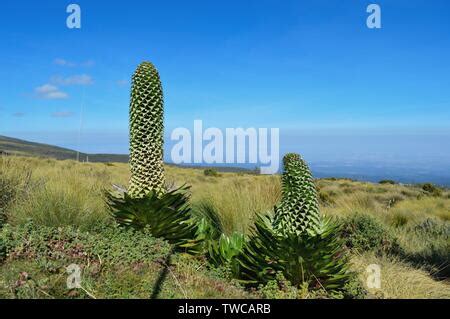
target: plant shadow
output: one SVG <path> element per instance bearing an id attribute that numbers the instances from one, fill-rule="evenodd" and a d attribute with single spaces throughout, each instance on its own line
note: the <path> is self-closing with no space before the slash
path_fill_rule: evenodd
<path id="1" fill-rule="evenodd" d="M 162 263 L 162 268 L 159 273 L 158 277 L 155 283 L 150 299 L 157 299 L 161 292 L 165 281 L 170 270 L 169 268 L 171 264 L 172 257 L 176 250 L 174 246 L 170 251 Z"/>

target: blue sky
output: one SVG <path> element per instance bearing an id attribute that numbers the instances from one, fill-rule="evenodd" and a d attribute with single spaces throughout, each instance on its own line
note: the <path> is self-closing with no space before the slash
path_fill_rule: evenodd
<path id="1" fill-rule="evenodd" d="M 151 60 L 160 71 L 165 93 L 167 134 L 177 126 L 191 127 L 194 119 L 202 119 L 205 126 L 226 127 L 279 127 L 282 135 L 282 149 L 300 151 L 302 139 L 315 138 L 369 136 L 380 157 L 392 155 L 389 150 L 405 150 L 405 156 L 418 155 L 422 146 L 443 163 L 449 158 L 450 112 L 450 3 L 444 0 L 348 1 L 327 0 L 295 1 L 71 1 L 80 5 L 82 10 L 82 30 L 70 30 L 65 26 L 67 1 L 36 1 L 30 2 L 5 0 L 1 2 L 0 29 L 0 134 L 78 148 L 78 129 L 80 121 L 80 106 L 84 100 L 83 125 L 80 149 L 91 152 L 127 152 L 129 78 L 142 60 Z M 382 11 L 382 28 L 378 30 L 366 28 L 366 6 L 371 3 L 380 4 Z M 317 142 L 305 150 L 313 160 L 325 151 L 323 143 Z M 363 142 L 353 144 L 361 157 L 368 153 Z M 410 138 L 426 142 L 406 146 L 401 140 Z M 337 148 L 332 155 L 339 159 L 342 155 Z M 355 143 L 343 138 L 340 143 Z"/>

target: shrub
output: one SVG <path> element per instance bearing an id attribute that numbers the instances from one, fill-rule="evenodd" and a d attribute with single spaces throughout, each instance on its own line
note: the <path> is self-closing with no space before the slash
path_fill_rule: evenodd
<path id="1" fill-rule="evenodd" d="M 212 168 L 209 168 L 204 170 L 204 175 L 207 176 L 212 177 L 216 177 L 220 176 L 217 170 Z"/>
<path id="2" fill-rule="evenodd" d="M 96 229 L 90 232 L 82 232 L 71 226 L 56 228 L 38 225 L 29 221 L 26 225 L 5 227 L 0 232 L 0 242 L 3 242 L 3 252 L 7 251 L 9 256 L 14 259 L 29 258 L 37 261 L 42 260 L 60 260 L 64 258 L 86 260 L 95 260 L 114 265 L 148 261 L 149 259 L 162 258 L 170 251 L 170 247 L 167 243 L 153 237 L 148 228 L 141 231 L 136 231 L 132 229 L 126 229 L 112 225 L 98 225 Z"/>
<path id="3" fill-rule="evenodd" d="M 437 196 L 441 196 L 442 192 L 441 189 L 434 185 L 430 183 L 426 183 L 422 185 L 422 190 L 426 192 L 428 195 Z"/>
<path id="4" fill-rule="evenodd" d="M 423 234 L 434 237 L 438 237 L 442 236 L 449 240 L 450 236 L 450 223 L 440 222 L 436 221 L 435 219 L 427 218 L 427 219 L 418 224 L 417 224 L 412 228 L 416 233 Z"/>
<path id="5" fill-rule="evenodd" d="M 291 283 L 287 280 L 281 272 L 276 274 L 275 279 L 269 281 L 264 285 L 260 285 L 258 290 L 262 297 L 268 299 L 295 299 L 299 297 L 300 293 L 299 288 L 293 287 Z"/>
<path id="6" fill-rule="evenodd" d="M 2 263 L 4 259 L 5 259 L 7 255 L 7 251 L 6 244 L 2 238 L 0 238 L 0 263 Z"/>
<path id="7" fill-rule="evenodd" d="M 367 296 L 368 292 L 364 287 L 360 280 L 356 277 L 352 277 L 350 281 L 345 284 L 342 294 L 342 297 L 346 298 L 357 299 L 363 299 Z"/>
<path id="8" fill-rule="evenodd" d="M 394 253 L 398 252 L 400 248 L 396 238 L 394 236 L 383 224 L 371 216 L 362 214 L 356 214 L 346 218 L 341 222 L 342 228 L 339 235 L 344 238 L 346 246 L 351 249 L 357 250 L 359 252 L 373 251 L 377 253 Z"/>
<path id="9" fill-rule="evenodd" d="M 387 179 L 388 180 L 381 180 L 380 179 L 379 184 L 386 184 L 395 185 L 396 183 L 395 181 Z"/>

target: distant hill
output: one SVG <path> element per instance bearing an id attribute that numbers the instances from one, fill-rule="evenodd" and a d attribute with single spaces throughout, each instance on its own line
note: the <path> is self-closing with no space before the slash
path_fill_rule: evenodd
<path id="1" fill-rule="evenodd" d="M 77 151 L 69 149 L 41 143 L 32 142 L 0 135 L 0 154 L 40 157 L 52 158 L 60 160 L 77 160 Z M 79 161 L 83 162 L 90 161 L 88 162 L 113 163 L 127 163 L 129 159 L 128 154 L 90 154 L 79 152 Z M 238 167 L 214 166 L 217 171 L 222 172 L 254 173 L 256 171 Z M 204 169 L 212 166 L 188 165 L 175 165 L 181 167 L 199 169 Z M 169 163 L 168 165 L 174 165 Z"/>
<path id="2" fill-rule="evenodd" d="M 31 142 L 10 137 L 0 136 L 0 154 L 5 154 L 26 156 L 47 157 L 62 160 L 72 159 L 73 160 L 77 160 L 77 151 L 65 148 L 39 143 Z M 79 161 L 100 162 L 128 162 L 128 155 L 114 154 L 88 154 L 79 152 Z"/>

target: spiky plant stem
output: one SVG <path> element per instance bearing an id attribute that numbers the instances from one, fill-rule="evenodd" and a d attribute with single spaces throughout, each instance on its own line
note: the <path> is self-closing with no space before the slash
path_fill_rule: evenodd
<path id="1" fill-rule="evenodd" d="M 130 156 L 131 176 L 129 188 L 129 196 L 136 198 L 141 198 L 152 192 L 160 193 L 163 192 L 165 183 L 163 162 L 163 93 L 159 73 L 152 63 L 148 62 L 144 62 L 138 66 L 133 76 L 132 83 L 130 109 Z"/>
<path id="2" fill-rule="evenodd" d="M 275 208 L 275 212 L 274 229 L 279 233 L 286 236 L 291 234 L 300 235 L 306 233 L 314 234 L 320 230 L 321 220 L 316 190 L 310 169 L 304 160 L 297 154 L 290 153 L 286 155 L 283 160 L 284 168 L 284 172 L 282 178 L 282 200 Z"/>

